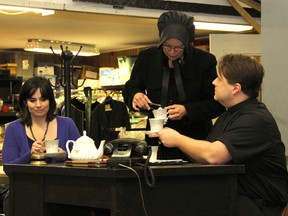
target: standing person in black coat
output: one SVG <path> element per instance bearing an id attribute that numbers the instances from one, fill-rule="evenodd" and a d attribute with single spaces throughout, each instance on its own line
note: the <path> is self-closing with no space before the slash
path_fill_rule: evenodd
<path id="1" fill-rule="evenodd" d="M 153 47 L 140 52 L 132 71 L 131 78 L 127 81 L 123 90 L 123 95 L 125 102 L 130 109 L 136 111 L 145 109 L 150 110 L 149 102 L 160 104 L 168 110 L 169 118 L 166 125 L 176 130 L 181 133 L 193 138 L 200 139 L 205 139 L 212 127 L 212 119 L 220 115 L 225 110 L 220 104 L 213 99 L 214 89 L 212 82 L 216 77 L 216 66 L 217 62 L 215 56 L 196 48 L 191 45 L 195 35 L 195 27 L 193 22 L 194 18 L 176 11 L 170 11 L 162 14 L 158 20 L 158 25 L 160 40 L 157 47 Z M 177 149 L 171 150 L 166 149 L 161 145 L 162 158 L 166 159 L 183 157 Z M 149 144 L 154 144 L 152 140 L 147 140 Z"/>

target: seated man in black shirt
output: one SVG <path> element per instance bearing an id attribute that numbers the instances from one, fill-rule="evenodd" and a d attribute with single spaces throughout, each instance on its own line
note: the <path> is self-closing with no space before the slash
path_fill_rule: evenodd
<path id="1" fill-rule="evenodd" d="M 250 57 L 238 54 L 230 54 L 222 57 L 218 65 L 218 76 L 213 82 L 215 89 L 215 93 L 214 98 L 224 106 L 226 110 L 218 119 L 206 140 L 198 140 L 187 137 L 170 128 L 165 128 L 158 133 L 151 134 L 150 137 L 158 137 L 165 147 L 177 147 L 192 160 L 204 164 L 245 164 L 245 175 L 238 175 L 238 194 L 237 211 L 239 216 L 263 216 L 267 215 L 276 216 L 280 216 L 288 200 L 288 176 L 285 155 L 285 146 L 281 140 L 281 136 L 275 120 L 264 104 L 257 100 L 264 74 L 264 70 L 261 64 L 257 62 Z"/>

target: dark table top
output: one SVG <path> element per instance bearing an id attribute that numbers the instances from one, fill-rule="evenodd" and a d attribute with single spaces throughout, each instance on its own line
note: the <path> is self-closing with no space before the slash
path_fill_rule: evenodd
<path id="1" fill-rule="evenodd" d="M 19 173 L 42 174 L 47 175 L 51 174 L 55 175 L 80 176 L 108 178 L 126 178 L 131 177 L 135 178 L 135 174 L 129 169 L 122 167 L 107 167 L 103 168 L 87 167 L 72 167 L 66 166 L 62 163 L 42 165 L 20 164 L 8 164 L 4 166 L 4 171 L 8 176 L 13 173 Z M 245 171 L 245 165 L 203 165 L 192 163 L 187 164 L 177 165 L 172 165 L 150 166 L 150 167 L 156 176 L 169 176 L 202 175 L 232 174 L 243 174 Z M 144 167 L 138 166 L 132 166 L 133 169 L 141 176 Z"/>

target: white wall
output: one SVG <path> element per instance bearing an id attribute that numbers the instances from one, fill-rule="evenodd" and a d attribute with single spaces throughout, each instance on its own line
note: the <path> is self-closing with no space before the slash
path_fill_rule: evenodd
<path id="1" fill-rule="evenodd" d="M 257 55 L 259 52 L 262 56 L 261 61 L 265 69 L 265 75 L 262 87 L 262 100 L 266 105 L 275 118 L 281 133 L 283 141 L 286 147 L 286 155 L 288 155 L 288 91 L 286 90 L 288 83 L 288 22 L 286 21 L 288 12 L 288 0 L 261 0 L 261 22 L 262 34 L 253 36 L 254 35 L 220 34 L 210 35 L 210 51 L 218 58 L 227 53 L 241 53 L 251 55 Z"/>
<path id="2" fill-rule="evenodd" d="M 221 57 L 226 54 L 235 53 L 239 53 L 252 56 L 261 56 L 261 35 L 257 34 L 210 34 L 209 37 L 210 48 L 210 52 L 214 54 L 217 60 Z"/>
<path id="3" fill-rule="evenodd" d="M 263 85 L 263 101 L 274 116 L 277 122 L 281 132 L 283 141 L 286 147 L 286 155 L 288 155 L 288 93 L 287 89 L 288 79 L 288 40 L 288 24 L 287 20 L 288 8 L 288 0 L 262 0 L 261 4 L 262 42 L 262 62 L 266 72 L 265 75 Z"/>

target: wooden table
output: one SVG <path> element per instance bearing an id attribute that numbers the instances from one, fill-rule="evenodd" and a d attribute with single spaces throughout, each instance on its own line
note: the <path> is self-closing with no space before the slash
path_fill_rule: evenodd
<path id="1" fill-rule="evenodd" d="M 141 188 L 143 193 L 144 205 L 141 199 L 140 186 L 137 178 L 134 172 L 125 168 L 100 168 L 78 167 L 68 167 L 62 164 L 52 164 L 37 166 L 20 164 L 18 165 L 7 165 L 3 168 L 9 177 L 10 183 L 10 202 L 11 216 L 45 216 L 50 215 L 46 212 L 47 206 L 54 204 L 60 204 L 87 207 L 92 209 L 96 208 L 105 209 L 109 212 L 111 216 L 145 216 L 144 207 L 148 216 L 186 216 L 190 215 L 197 216 L 231 216 L 235 215 L 235 201 L 237 193 L 237 174 L 244 174 L 244 166 L 238 165 L 201 165 L 193 164 L 162 166 L 156 166 L 152 167 L 156 180 L 156 187 L 149 187 L 144 180 L 142 167 L 133 167 L 141 178 Z"/>

